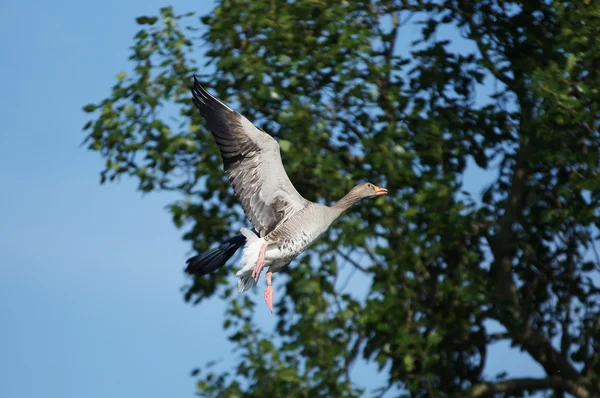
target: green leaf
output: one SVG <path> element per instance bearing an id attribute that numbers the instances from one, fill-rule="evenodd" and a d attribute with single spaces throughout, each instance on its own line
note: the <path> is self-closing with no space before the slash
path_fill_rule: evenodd
<path id="1" fill-rule="evenodd" d="M 278 375 L 283 381 L 292 383 L 296 383 L 300 381 L 300 378 L 296 375 L 296 371 L 294 369 L 288 368 L 283 368 L 285 369 L 281 369 L 278 373 Z"/>
<path id="2" fill-rule="evenodd" d="M 88 104 L 83 107 L 83 109 L 86 113 L 90 113 L 96 111 L 94 110 L 98 109 L 96 105 L 92 104 Z"/>
<path id="3" fill-rule="evenodd" d="M 407 372 L 411 372 L 414 370 L 414 366 L 415 362 L 413 357 L 409 354 L 405 354 L 403 358 L 403 362 L 404 366 L 407 371 Z"/>
<path id="4" fill-rule="evenodd" d="M 572 53 L 570 53 L 567 58 L 567 61 L 565 71 L 570 74 L 577 61 L 577 57 Z"/>
<path id="5" fill-rule="evenodd" d="M 157 22 L 158 18 L 156 17 L 152 17 L 142 16 L 136 18 L 136 22 L 141 25 L 146 25 L 144 24 L 151 25 L 152 25 Z"/>
<path id="6" fill-rule="evenodd" d="M 279 142 L 280 147 L 283 152 L 288 152 L 291 148 L 291 142 L 287 140 L 283 140 L 281 139 L 277 142 Z"/>

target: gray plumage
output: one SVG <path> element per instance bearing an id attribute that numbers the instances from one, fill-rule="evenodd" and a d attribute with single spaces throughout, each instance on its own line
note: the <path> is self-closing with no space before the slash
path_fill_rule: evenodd
<path id="1" fill-rule="evenodd" d="M 288 177 L 282 164 L 279 145 L 271 136 L 255 126 L 247 119 L 204 90 L 194 76 L 193 101 L 205 119 L 219 147 L 224 165 L 224 170 L 245 213 L 255 228 L 255 233 L 245 229 L 239 235 L 204 253 L 189 259 L 186 271 L 193 274 L 204 274 L 222 267 L 241 246 L 245 245 L 242 261 L 243 268 L 236 274 L 240 279 L 238 286 L 240 291 L 249 290 L 257 281 L 252 276 L 261 246 L 266 246 L 265 265 L 269 265 L 269 272 L 277 272 L 286 266 L 325 232 L 333 222 L 348 208 L 361 199 L 387 194 L 387 190 L 368 183 L 359 184 L 333 206 L 325 206 L 308 201 L 299 194 Z"/>
<path id="2" fill-rule="evenodd" d="M 193 101 L 205 119 L 220 149 L 224 165 L 224 170 L 246 215 L 262 237 L 272 231 L 283 219 L 307 205 L 308 201 L 299 194 L 289 179 L 283 167 L 281 159 L 279 145 L 272 137 L 256 127 L 244 117 L 205 91 L 195 78 L 193 93 Z"/>

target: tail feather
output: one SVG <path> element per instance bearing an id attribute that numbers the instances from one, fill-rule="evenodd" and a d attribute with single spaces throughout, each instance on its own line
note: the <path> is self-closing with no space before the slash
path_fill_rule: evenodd
<path id="1" fill-rule="evenodd" d="M 240 293 L 251 289 L 256 283 L 252 275 L 264 239 L 260 238 L 253 232 L 246 228 L 242 228 L 240 231 L 246 238 L 246 243 L 243 251 L 241 263 L 244 266 L 235 275 L 239 277 L 238 284 L 238 290 Z"/>
<path id="2" fill-rule="evenodd" d="M 253 277 L 252 278 L 252 273 L 248 273 L 239 277 L 238 282 L 238 292 L 242 293 L 252 288 L 256 283 Z"/>
<path id="3" fill-rule="evenodd" d="M 211 273 L 224 266 L 240 247 L 244 246 L 244 248 L 241 262 L 243 266 L 236 274 L 238 278 L 238 292 L 244 292 L 252 288 L 256 283 L 252 277 L 252 273 L 256 265 L 257 258 L 264 239 L 260 238 L 255 230 L 250 230 L 246 228 L 241 228 L 241 235 L 236 236 L 224 242 L 220 245 L 188 259 L 187 262 L 186 273 L 194 275 L 203 275 Z"/>
<path id="4" fill-rule="evenodd" d="M 187 265 L 185 272 L 194 275 L 203 275 L 211 273 L 224 266 L 229 259 L 233 256 L 238 249 L 244 245 L 246 238 L 244 235 L 238 235 L 224 242 L 220 245 L 190 258 L 186 261 Z"/>

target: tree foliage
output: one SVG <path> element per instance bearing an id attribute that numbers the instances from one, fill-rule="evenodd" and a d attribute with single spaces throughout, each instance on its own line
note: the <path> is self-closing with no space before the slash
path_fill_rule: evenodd
<path id="1" fill-rule="evenodd" d="M 254 322 L 255 305 L 250 295 L 236 295 L 230 274 L 237 262 L 213 275 L 196 278 L 184 297 L 196 303 L 217 293 L 229 302 L 225 327 L 239 351 L 239 364 L 226 373 L 200 372 L 198 394 L 208 397 L 345 397 L 372 396 L 352 378 L 351 367 L 359 359 L 378 364 L 389 380 L 377 394 L 393 389 L 411 397 L 482 396 L 497 394 L 511 398 L 542 390 L 582 397 L 600 396 L 600 289 L 597 247 L 600 222 L 599 132 L 600 100 L 600 4 L 592 1 L 561 2 L 368 0 L 221 0 L 208 16 L 177 15 L 171 7 L 161 9 L 158 16 L 137 18 L 141 27 L 131 48 L 132 74 L 120 73 L 109 97 L 83 109 L 95 115 L 85 127 L 88 146 L 107 160 L 101 182 L 125 175 L 136 178 L 142 191 L 177 191 L 182 198 L 169 206 L 175 225 L 186 229 L 184 237 L 199 251 L 236 232 L 245 219 L 223 174 L 218 150 L 198 112 L 193 109 L 189 91 L 192 73 L 198 73 L 207 88 L 280 140 L 284 164 L 299 192 L 309 199 L 331 203 L 359 181 L 368 180 L 389 188 L 389 197 L 357 206 L 303 257 L 282 274 L 275 275 L 277 329 L 270 334 Z M 483 375 L 489 345 L 505 339 L 529 354 L 545 370 L 545 378 L 511 378 Z M 349 289 L 342 277 L 351 268 L 363 277 L 366 294 Z M 493 176 L 481 192 L 465 189 L 478 168 Z M 498 322 L 505 331 L 491 334 L 488 321 Z M 201 54 L 210 62 L 206 66 L 195 63 Z"/>

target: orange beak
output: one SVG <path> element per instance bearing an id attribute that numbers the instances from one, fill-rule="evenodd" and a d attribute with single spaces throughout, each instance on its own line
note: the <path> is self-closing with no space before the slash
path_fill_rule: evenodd
<path id="1" fill-rule="evenodd" d="M 388 194 L 388 190 L 385 188 L 383 188 L 375 186 L 374 185 L 375 191 L 376 196 L 386 195 Z"/>

